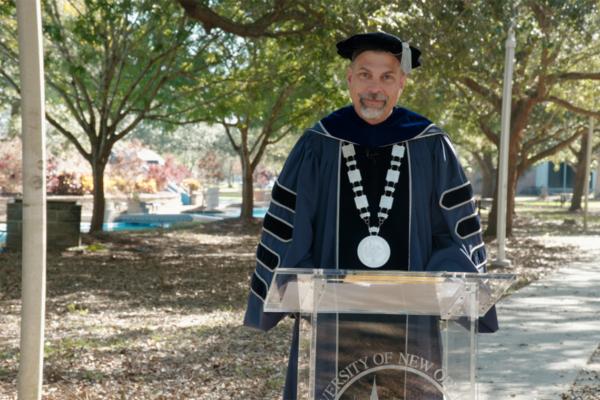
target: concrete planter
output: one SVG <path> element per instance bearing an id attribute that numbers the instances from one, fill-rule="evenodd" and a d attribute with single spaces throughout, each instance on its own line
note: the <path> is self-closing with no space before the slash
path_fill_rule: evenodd
<path id="1" fill-rule="evenodd" d="M 214 210 L 218 208 L 219 204 L 219 188 L 217 187 L 211 187 L 206 189 L 205 194 L 206 209 L 209 210 Z"/>
<path id="2" fill-rule="evenodd" d="M 271 190 L 265 189 L 255 189 L 254 192 L 254 201 L 258 203 L 265 203 L 270 201 L 271 199 Z"/>
<path id="3" fill-rule="evenodd" d="M 191 193 L 190 197 L 190 201 L 191 205 L 198 206 L 204 205 L 203 204 L 204 200 L 204 196 L 202 191 L 195 191 Z"/>
<path id="4" fill-rule="evenodd" d="M 47 201 L 47 251 L 58 251 L 63 250 L 69 247 L 79 246 L 81 243 L 80 226 L 81 220 L 81 206 L 74 201 Z M 7 204 L 7 237 L 6 248 L 8 251 L 21 252 L 22 248 L 22 200 L 18 199 Z"/>

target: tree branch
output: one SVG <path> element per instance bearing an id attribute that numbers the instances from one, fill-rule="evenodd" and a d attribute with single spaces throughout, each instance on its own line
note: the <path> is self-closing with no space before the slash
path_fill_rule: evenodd
<path id="1" fill-rule="evenodd" d="M 478 94 L 492 104 L 493 107 L 499 112 L 501 112 L 502 106 L 502 101 L 501 97 L 496 94 L 493 90 L 480 84 L 474 80 L 469 77 L 463 77 L 458 80 L 467 87 L 473 92 Z"/>
<path id="2" fill-rule="evenodd" d="M 46 111 L 45 116 L 47 121 L 70 140 L 75 146 L 80 153 L 88 162 L 92 163 L 91 154 L 86 151 L 75 136 L 75 135 L 66 129 L 47 112 Z"/>
<path id="3" fill-rule="evenodd" d="M 239 154 L 241 149 L 240 150 L 240 145 L 236 144 L 230 129 L 232 127 L 231 124 L 227 124 L 224 120 L 220 123 L 225 129 L 226 134 L 231 144 L 235 151 Z"/>
<path id="4" fill-rule="evenodd" d="M 85 85 L 76 73 L 72 73 L 71 76 L 73 80 L 73 85 L 76 92 L 79 90 L 84 96 L 90 118 L 94 118 L 93 101 L 90 96 Z M 64 28 L 58 12 L 58 6 L 56 0 L 53 0 L 52 6 L 48 5 L 48 13 L 54 22 L 59 28 L 62 37 L 65 38 L 67 37 L 64 32 Z M 57 46 L 62 55 L 67 59 L 70 64 L 74 66 L 77 65 L 72 56 L 68 48 L 61 41 L 57 41 Z"/>
<path id="5" fill-rule="evenodd" d="M 571 80 L 600 80 L 600 72 L 564 72 L 562 73 L 552 74 L 548 75 L 547 80 L 550 82 L 562 81 Z"/>
<path id="6" fill-rule="evenodd" d="M 268 141 L 268 143 L 269 145 L 278 143 L 280 141 L 284 138 L 294 129 L 293 125 L 290 125 L 289 127 L 278 136 L 273 139 Z"/>
<path id="7" fill-rule="evenodd" d="M 21 93 L 20 88 L 16 81 L 12 79 L 6 71 L 2 68 L 0 70 L 0 75 L 2 75 L 7 81 L 15 90 L 20 96 Z"/>
<path id="8" fill-rule="evenodd" d="M 549 96 L 543 100 L 554 103 L 568 110 L 578 114 L 598 118 L 600 118 L 600 111 L 596 111 L 584 109 L 580 107 L 576 106 L 565 100 L 559 98 L 555 96 Z"/>
<path id="9" fill-rule="evenodd" d="M 144 87 L 145 88 L 152 84 L 157 77 L 162 73 L 159 67 L 152 78 L 147 76 L 148 71 L 159 61 L 176 51 L 179 45 L 179 44 L 168 49 L 164 52 L 149 60 L 147 64 L 129 87 L 124 96 L 119 103 L 116 110 L 116 116 L 112 124 L 113 126 L 117 126 L 120 121 L 127 116 L 134 104 L 130 105 L 125 111 L 123 110 L 128 101 L 129 101 L 135 90 L 144 78 L 148 78 L 146 83 Z M 147 94 L 145 90 L 140 90 L 140 95 L 146 96 Z"/>
<path id="10" fill-rule="evenodd" d="M 497 146 L 499 147 L 499 135 L 496 134 L 489 126 L 486 122 L 483 117 L 479 117 L 477 122 L 479 127 L 484 134 L 488 139 L 489 140 Z"/>
<path id="11" fill-rule="evenodd" d="M 63 88 L 58 85 L 52 80 L 48 79 L 47 81 L 49 86 L 53 88 L 63 99 L 67 107 L 70 111 L 77 122 L 86 132 L 91 140 L 93 137 L 93 135 L 90 136 L 90 132 L 92 131 L 91 126 L 85 120 L 85 116 L 83 115 L 83 111 L 80 106 L 76 107 L 74 103 L 71 100 L 69 95 Z"/>
<path id="12" fill-rule="evenodd" d="M 524 158 L 522 162 L 519 164 L 518 169 L 523 171 L 531 165 L 532 165 L 543 159 L 552 155 L 564 148 L 569 146 L 583 134 L 586 130 L 585 128 L 581 128 L 565 141 L 558 143 L 543 151 L 530 158 Z"/>
<path id="13" fill-rule="evenodd" d="M 316 14 L 313 12 L 300 12 L 294 9 L 288 0 L 276 0 L 273 9 L 259 17 L 255 21 L 248 23 L 240 23 L 218 14 L 203 2 L 198 0 L 177 0 L 189 17 L 201 23 L 205 31 L 209 33 L 215 28 L 243 37 L 275 37 L 295 35 L 308 32 L 312 30 L 319 24 L 320 18 L 316 19 L 310 16 Z M 298 29 L 278 30 L 271 29 L 273 25 L 286 23 L 284 22 L 294 22 L 302 24 L 302 28 Z"/>

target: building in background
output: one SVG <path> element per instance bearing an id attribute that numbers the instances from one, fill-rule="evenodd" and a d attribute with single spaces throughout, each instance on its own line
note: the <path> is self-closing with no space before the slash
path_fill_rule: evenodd
<path id="1" fill-rule="evenodd" d="M 575 172 L 571 166 L 563 162 L 556 167 L 554 163 L 547 161 L 538 164 L 527 170 L 525 174 L 519 178 L 517 185 L 517 195 L 531 196 L 552 195 L 563 193 L 572 193 L 573 191 Z M 591 171 L 590 188 L 590 193 L 593 193 L 596 198 L 600 197 L 600 164 L 595 170 Z M 474 170 L 469 177 L 473 187 L 474 193 L 481 194 L 482 188 L 482 178 L 478 170 Z"/>

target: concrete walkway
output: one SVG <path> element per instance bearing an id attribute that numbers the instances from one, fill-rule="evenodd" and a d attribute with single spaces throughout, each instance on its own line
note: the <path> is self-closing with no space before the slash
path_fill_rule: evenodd
<path id="1" fill-rule="evenodd" d="M 480 356 L 478 366 L 480 400 L 500 400 L 505 399 L 528 400 L 560 400 L 561 394 L 567 391 L 600 342 L 600 237 L 543 237 L 544 242 L 578 245 L 582 251 L 590 253 L 592 261 L 574 263 L 566 266 L 550 276 L 519 291 L 498 304 L 500 327 L 499 332 L 479 336 Z"/>

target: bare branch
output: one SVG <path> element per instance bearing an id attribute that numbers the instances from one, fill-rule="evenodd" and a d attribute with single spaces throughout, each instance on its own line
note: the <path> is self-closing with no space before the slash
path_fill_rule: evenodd
<path id="1" fill-rule="evenodd" d="M 497 146 L 499 146 L 499 135 L 494 132 L 487 123 L 484 119 L 483 117 L 479 117 L 477 122 L 480 129 L 488 139 L 489 140 Z"/>
<path id="2" fill-rule="evenodd" d="M 72 102 L 71 97 L 63 88 L 58 85 L 52 80 L 48 79 L 47 81 L 48 85 L 54 89 L 62 98 L 64 100 L 65 104 L 75 119 L 79 124 L 86 132 L 91 140 L 95 137 L 89 133 L 94 129 L 87 122 L 84 117 L 82 107 L 76 107 L 74 103 Z"/>
<path id="3" fill-rule="evenodd" d="M 289 0 L 276 0 L 273 9 L 258 18 L 254 21 L 249 23 L 240 23 L 220 15 L 214 11 L 202 1 L 194 0 L 177 0 L 189 17 L 201 23 L 206 32 L 210 33 L 212 29 L 217 28 L 236 35 L 244 37 L 274 37 L 294 35 L 311 31 L 318 25 L 321 18 L 315 18 L 315 12 L 302 12 L 295 10 Z M 273 30 L 273 25 L 285 23 L 286 22 L 294 22 L 301 23 L 302 27 L 298 29 L 292 29 L 277 31 Z"/>
<path id="4" fill-rule="evenodd" d="M 544 159 L 569 146 L 583 134 L 586 130 L 586 128 L 582 128 L 578 130 L 566 140 L 556 144 L 545 150 L 535 155 L 530 158 L 524 158 L 518 166 L 518 170 L 523 171 L 530 166 Z"/>
<path id="5" fill-rule="evenodd" d="M 73 79 L 75 89 L 83 94 L 88 110 L 90 116 L 92 119 L 94 114 L 93 105 L 93 101 L 90 96 L 85 85 L 78 76 L 77 74 L 70 75 Z M 54 0 L 51 6 L 47 7 L 48 13 L 51 17 L 54 23 L 58 26 L 62 36 L 66 38 L 63 25 L 58 12 L 58 6 L 56 0 Z M 57 41 L 57 46 L 61 53 L 68 61 L 72 65 L 77 65 L 70 52 L 68 47 L 60 41 Z"/>
<path id="6" fill-rule="evenodd" d="M 18 54 L 16 53 L 2 41 L 0 39 L 0 48 L 1 52 L 5 54 L 7 58 L 11 59 L 14 63 L 18 63 L 19 57 L 18 59 Z"/>
<path id="7" fill-rule="evenodd" d="M 464 77 L 459 79 L 459 82 L 463 84 L 475 93 L 479 94 L 483 98 L 489 102 L 499 112 L 501 112 L 502 105 L 502 101 L 501 97 L 496 94 L 493 90 L 477 82 L 469 77 Z"/>
<path id="8" fill-rule="evenodd" d="M 114 127 L 130 112 L 133 107 L 133 100 L 131 105 L 124 110 L 125 106 L 129 101 L 135 90 L 143 79 L 147 78 L 144 88 L 138 91 L 140 96 L 146 97 L 147 93 L 147 89 L 162 72 L 159 67 L 152 77 L 148 77 L 147 73 L 151 70 L 152 67 L 164 58 L 175 53 L 179 46 L 178 44 L 170 48 L 155 57 L 150 59 L 142 71 L 141 70 L 136 78 L 129 87 L 124 96 L 119 103 L 116 110 L 117 115 L 112 124 Z"/>
<path id="9" fill-rule="evenodd" d="M 558 140 L 559 135 L 562 133 L 562 129 L 555 129 L 554 133 L 549 136 L 546 134 L 552 127 L 558 125 L 557 121 L 558 117 L 557 113 L 553 113 L 551 117 L 546 119 L 544 123 L 535 130 L 541 132 L 541 134 L 537 134 L 532 139 L 524 141 L 521 147 L 521 152 L 526 153 L 535 146 L 541 143 L 546 142 L 551 139 L 555 138 Z"/>
<path id="10" fill-rule="evenodd" d="M 45 116 L 47 121 L 54 127 L 69 139 L 75 146 L 80 153 L 87 161 L 91 163 L 92 159 L 91 154 L 86 151 L 80 143 L 74 134 L 69 131 L 65 128 L 57 121 L 47 112 L 46 112 Z"/>
<path id="11" fill-rule="evenodd" d="M 598 118 L 600 118 L 600 111 L 596 111 L 584 109 L 580 107 L 576 106 L 569 102 L 563 99 L 561 99 L 555 96 L 550 96 L 545 98 L 545 101 L 551 102 L 556 104 L 568 110 L 578 114 Z"/>
<path id="12" fill-rule="evenodd" d="M 7 72 L 2 68 L 1 70 L 0 68 L 0 75 L 2 75 L 7 81 L 15 90 L 20 96 L 20 92 L 21 93 L 19 85 L 17 84 L 15 80 L 13 80 Z"/>
<path id="13" fill-rule="evenodd" d="M 294 129 L 293 125 L 291 125 L 279 135 L 273 139 L 268 141 L 268 143 L 269 145 L 278 143 L 280 141 L 288 135 Z"/>
<path id="14" fill-rule="evenodd" d="M 562 81 L 571 80 L 600 80 L 600 72 L 564 72 L 562 73 L 552 74 L 548 75 L 547 80 L 550 82 Z"/>
<path id="15" fill-rule="evenodd" d="M 224 119 L 223 121 L 222 119 L 221 125 L 225 128 L 226 134 L 232 146 L 237 153 L 240 153 L 240 147 L 241 146 L 236 143 L 230 130 L 233 126 L 231 124 L 227 124 Z"/>

